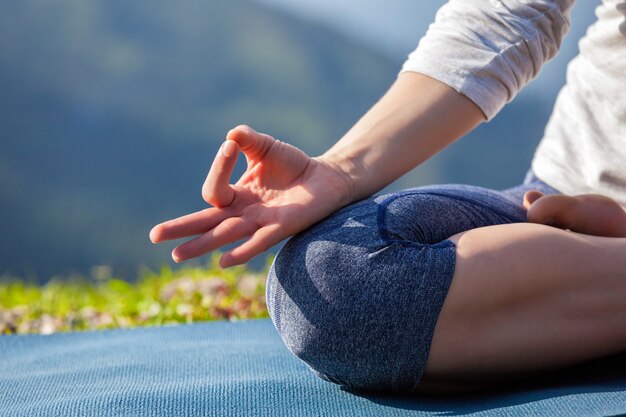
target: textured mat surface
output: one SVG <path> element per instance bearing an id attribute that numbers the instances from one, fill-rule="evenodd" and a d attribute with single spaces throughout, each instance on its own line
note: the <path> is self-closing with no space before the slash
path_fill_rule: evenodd
<path id="1" fill-rule="evenodd" d="M 221 322 L 183 326 L 61 334 L 49 336 L 0 336 L 0 415 L 5 416 L 101 416 L 110 415 L 149 416 L 404 416 L 614 416 L 626 413 L 626 355 L 619 355 L 496 392 L 472 396 L 436 398 L 391 396 L 350 393 L 313 375 L 305 365 L 287 351 L 269 320 L 230 323 Z"/>

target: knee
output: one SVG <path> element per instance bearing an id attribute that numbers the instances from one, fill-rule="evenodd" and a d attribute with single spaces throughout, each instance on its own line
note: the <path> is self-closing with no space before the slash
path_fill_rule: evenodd
<path id="1" fill-rule="evenodd" d="M 299 236 L 290 240 L 281 250 L 275 259 L 269 274 L 267 288 L 267 303 L 269 312 L 274 324 L 287 348 L 296 356 L 303 361 L 322 379 L 347 386 L 361 386 L 353 370 L 359 367 L 351 353 L 355 342 L 354 334 L 358 332 L 360 326 L 354 323 L 354 290 L 349 288 L 350 277 L 354 274 L 346 263 L 345 254 L 337 244 L 322 239 L 308 240 L 304 237 Z"/>
<path id="2" fill-rule="evenodd" d="M 412 308 L 420 305 L 418 283 L 412 276 L 417 271 L 407 270 L 402 261 L 407 261 L 405 249 L 400 242 L 376 251 L 366 245 L 348 244 L 332 238 L 333 233 L 329 232 L 330 236 L 310 238 L 307 234 L 294 237 L 282 249 L 275 259 L 270 271 L 267 288 L 267 302 L 270 315 L 284 343 L 293 354 L 302 360 L 321 378 L 354 389 L 404 391 L 412 389 L 421 374 L 420 367 L 424 361 L 421 357 L 423 349 L 417 347 L 419 329 L 410 330 L 407 319 L 420 314 Z"/>
<path id="3" fill-rule="evenodd" d="M 314 367 L 317 357 L 326 351 L 326 336 L 336 324 L 332 317 L 334 289 L 327 279 L 334 274 L 332 258 L 334 252 L 326 245 L 320 245 L 315 242 L 306 242 L 294 237 L 281 250 L 274 260 L 269 273 L 266 293 L 268 309 L 275 326 L 289 350 L 298 357 Z"/>

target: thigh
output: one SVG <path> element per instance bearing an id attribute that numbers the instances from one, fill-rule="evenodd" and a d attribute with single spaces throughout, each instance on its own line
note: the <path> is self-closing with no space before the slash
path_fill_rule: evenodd
<path id="1" fill-rule="evenodd" d="M 541 225 L 525 223 L 485 227 L 464 232 L 450 238 L 455 243 L 456 261 L 455 270 L 449 291 L 437 323 L 428 360 L 425 380 L 458 382 L 520 377 L 525 374 L 567 365 L 622 351 L 626 348 L 626 267 L 626 239 L 588 236 Z"/>

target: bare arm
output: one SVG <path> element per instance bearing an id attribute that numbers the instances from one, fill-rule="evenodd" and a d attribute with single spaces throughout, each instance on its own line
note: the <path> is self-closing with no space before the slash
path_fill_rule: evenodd
<path id="1" fill-rule="evenodd" d="M 382 99 L 356 123 L 352 129 L 328 151 L 319 158 L 338 167 L 340 171 L 349 176 L 353 189 L 352 201 L 364 198 L 373 194 L 435 154 L 478 125 L 485 117 L 475 104 L 443 83 L 418 73 L 406 72 L 401 74 Z"/>
<path id="2" fill-rule="evenodd" d="M 493 118 L 499 110 L 538 74 L 543 64 L 556 55 L 569 26 L 569 13 L 574 0 L 501 0 L 489 2 L 481 0 L 451 0 L 438 11 L 435 21 L 403 66 L 403 72 L 385 96 L 329 151 L 321 157 L 341 166 L 341 171 L 348 172 L 355 183 L 354 195 L 356 199 L 372 194 L 431 156 L 476 126 L 481 120 Z"/>

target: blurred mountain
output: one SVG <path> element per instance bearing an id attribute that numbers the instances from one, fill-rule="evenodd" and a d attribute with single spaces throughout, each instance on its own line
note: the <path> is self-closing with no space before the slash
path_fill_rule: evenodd
<path id="1" fill-rule="evenodd" d="M 147 233 L 156 222 L 206 207 L 200 196 L 200 185 L 227 130 L 243 122 L 296 145 L 311 154 L 319 154 L 338 139 L 390 86 L 401 63 L 321 25 L 251 1 L 210 0 L 169 1 L 77 0 L 48 1 L 26 0 L 0 3 L 0 273 L 13 273 L 45 281 L 54 274 L 87 273 L 93 265 L 110 264 L 118 275 L 132 278 L 138 265 L 156 267 L 168 261 L 173 244 L 156 247 L 149 243 Z M 396 188 L 435 182 L 465 182 L 496 187 L 511 185 L 521 179 L 550 110 L 543 102 L 527 97 L 516 101 L 495 120 L 398 182 Z"/>
<path id="2" fill-rule="evenodd" d="M 159 265 L 168 260 L 172 245 L 160 249 L 149 244 L 147 234 L 154 223 L 204 207 L 199 191 L 214 154 L 229 128 L 244 122 L 315 153 L 330 145 L 381 95 L 395 76 L 395 66 L 378 54 L 335 35 L 330 31 L 251 2 L 222 0 L 174 2 L 164 1 L 105 1 L 67 0 L 55 2 L 28 0 L 0 5 L 0 188 L 0 270 L 46 278 L 52 274 L 86 270 L 94 264 L 110 264 L 122 275 L 133 276 L 136 264 Z"/>

